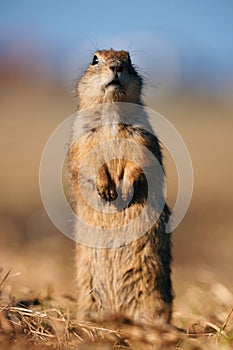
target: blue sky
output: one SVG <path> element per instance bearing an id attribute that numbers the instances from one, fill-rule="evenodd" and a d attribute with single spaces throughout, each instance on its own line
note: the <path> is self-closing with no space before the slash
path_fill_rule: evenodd
<path id="1" fill-rule="evenodd" d="M 182 77 L 188 77 L 195 80 L 197 75 L 206 77 L 215 81 L 230 80 L 233 75 L 233 0 L 164 0 L 124 1 L 120 0 L 116 2 L 103 0 L 95 1 L 70 0 L 64 1 L 55 0 L 27 1 L 6 0 L 1 2 L 0 21 L 0 47 L 1 53 L 7 45 L 24 44 L 29 43 L 27 49 L 34 51 L 37 56 L 41 53 L 45 60 L 54 60 L 54 66 L 69 77 L 75 69 L 82 69 L 95 45 L 102 49 L 110 47 L 128 49 L 135 52 L 136 64 L 145 67 L 148 73 L 156 64 L 159 79 L 163 76 L 163 72 L 168 70 L 168 74 L 178 74 Z"/>

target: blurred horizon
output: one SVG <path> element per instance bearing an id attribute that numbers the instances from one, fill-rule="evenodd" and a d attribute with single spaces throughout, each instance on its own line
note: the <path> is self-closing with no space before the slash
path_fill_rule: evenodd
<path id="1" fill-rule="evenodd" d="M 39 1 L 32 2 L 25 0 L 19 2 L 13 0 L 1 3 L 0 22 L 0 74 L 1 80 L 17 79 L 41 81 L 46 79 L 65 86 L 70 85 L 75 76 L 80 76 L 90 62 L 92 53 L 97 49 L 109 48 L 130 50 L 132 56 L 132 60 L 145 76 L 150 77 L 145 81 L 157 87 L 158 93 L 162 95 L 169 91 L 185 90 L 188 88 L 195 93 L 206 93 L 212 95 L 231 95 L 233 91 L 233 4 L 232 0 L 216 1 L 192 1 L 179 0 L 175 2 L 167 0 L 163 1 L 144 1 L 143 4 L 118 1 L 116 8 L 111 9 L 108 0 L 100 1 L 96 4 L 83 1 Z"/>

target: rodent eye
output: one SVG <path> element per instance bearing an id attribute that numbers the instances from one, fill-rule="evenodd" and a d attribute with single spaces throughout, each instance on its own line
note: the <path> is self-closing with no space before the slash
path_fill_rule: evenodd
<path id="1" fill-rule="evenodd" d="M 99 63 L 99 59 L 98 59 L 97 55 L 94 55 L 92 63 L 92 65 L 95 65 Z"/>

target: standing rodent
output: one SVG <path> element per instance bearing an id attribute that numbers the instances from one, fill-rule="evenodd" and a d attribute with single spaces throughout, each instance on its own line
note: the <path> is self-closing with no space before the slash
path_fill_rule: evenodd
<path id="1" fill-rule="evenodd" d="M 146 147 L 162 168 L 162 158 L 161 149 L 157 138 L 149 132 L 143 128 L 140 118 L 134 111 L 135 104 L 143 108 L 141 98 L 143 81 L 133 66 L 128 52 L 110 50 L 96 51 L 92 62 L 78 82 L 78 115 L 73 126 L 73 133 L 72 142 L 69 153 L 68 165 L 71 181 L 71 190 L 74 200 L 74 210 L 81 221 L 90 225 L 90 234 L 93 227 L 100 227 L 107 230 L 116 227 L 123 232 L 129 223 L 133 222 L 142 212 L 147 202 L 148 196 L 148 185 L 144 170 L 153 171 L 151 160 L 145 151 Z M 172 303 L 172 288 L 170 276 L 171 250 L 170 235 L 164 232 L 169 218 L 170 212 L 163 196 L 163 179 L 153 178 L 157 183 L 153 201 L 149 204 L 157 210 L 160 200 L 164 200 L 162 211 L 157 221 L 138 238 L 127 242 L 127 236 L 124 244 L 117 248 L 112 247 L 108 248 L 90 247 L 76 243 L 76 256 L 78 304 L 77 317 L 81 320 L 102 320 L 112 316 L 123 317 L 130 320 L 150 322 L 161 317 L 167 321 L 171 319 Z M 93 209 L 83 196 L 80 185 L 89 187 L 85 196 L 95 201 L 97 196 L 105 208 L 114 208 L 115 212 L 107 211 L 103 212 Z M 105 152 L 96 151 L 96 147 L 104 144 L 107 148 L 107 161 Z M 75 225 L 75 233 L 88 236 L 88 231 L 83 233 L 79 225 Z M 85 171 L 92 165 L 97 168 L 97 175 Z M 128 204 L 122 209 L 117 201 L 121 196 L 121 201 Z M 145 218 L 139 229 L 143 231 L 147 223 Z M 129 120 L 126 124 L 124 116 L 129 109 Z M 130 107 L 122 112 L 121 102 Z M 131 143 L 135 143 L 141 147 L 135 151 Z M 87 164 L 80 176 L 80 168 Z"/>

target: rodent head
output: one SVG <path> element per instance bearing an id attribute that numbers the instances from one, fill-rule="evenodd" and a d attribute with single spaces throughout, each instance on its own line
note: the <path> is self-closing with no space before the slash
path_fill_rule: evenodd
<path id="1" fill-rule="evenodd" d="M 125 102 L 141 104 L 142 79 L 138 74 L 132 64 L 129 53 L 123 50 L 117 51 L 112 49 L 108 50 L 101 50 L 96 52 L 91 63 L 78 83 L 78 97 L 79 109 L 87 108 L 97 104 L 116 102 Z"/>

